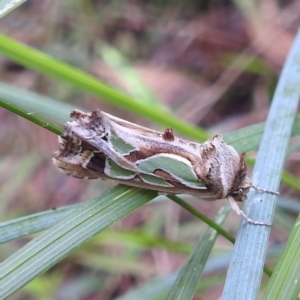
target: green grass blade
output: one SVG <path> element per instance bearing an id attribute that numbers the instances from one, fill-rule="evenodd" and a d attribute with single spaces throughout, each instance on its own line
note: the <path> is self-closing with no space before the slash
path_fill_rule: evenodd
<path id="1" fill-rule="evenodd" d="M 179 197 L 175 195 L 168 195 L 168 199 L 169 198 L 176 203 L 196 217 L 201 220 L 208 225 L 213 229 L 232 243 L 236 242 L 235 241 L 234 237 L 227 232 L 219 225 L 214 221 L 209 218 L 204 214 L 195 209 L 195 208 Z"/>
<path id="2" fill-rule="evenodd" d="M 34 113 L 33 113 L 26 111 L 18 106 L 14 105 L 9 102 L 5 101 L 7 100 L 0 99 L 0 106 L 16 114 L 21 116 L 26 119 L 50 131 L 58 135 L 62 134 L 62 129 L 53 124 L 51 124 Z"/>
<path id="3" fill-rule="evenodd" d="M 275 299 L 278 300 L 295 299 L 299 296 L 300 286 L 300 214 L 290 235 L 284 252 L 278 264 L 277 264 L 272 276 L 268 284 L 264 294 L 263 300 L 271 300 Z"/>
<path id="4" fill-rule="evenodd" d="M 1 18 L 9 13 L 15 9 L 27 0 L 0 0 L 0 18 Z"/>
<path id="5" fill-rule="evenodd" d="M 279 185 L 286 152 L 297 110 L 299 104 L 300 86 L 300 69 L 299 67 L 300 31 L 297 36 L 293 47 L 289 55 L 280 78 L 266 123 L 264 131 L 252 177 L 253 184 L 265 188 L 276 191 Z M 231 299 L 248 300 L 257 299 L 262 275 L 262 271 L 269 237 L 270 228 L 263 226 L 258 226 L 242 222 L 237 238 L 223 293 L 223 300 L 233 300 Z M 245 205 L 244 210 L 249 217 L 255 220 L 270 223 L 274 212 L 276 201 L 276 196 L 251 190 L 249 198 Z"/>
<path id="6" fill-rule="evenodd" d="M 201 140 L 205 140 L 208 135 L 201 129 L 183 122 L 171 114 L 150 105 L 146 105 L 135 99 L 103 83 L 98 79 L 71 66 L 34 49 L 21 44 L 5 36 L 0 34 L 0 53 L 13 60 L 25 66 L 44 74 L 69 83 L 78 89 L 91 93 L 119 107 L 121 107 L 156 121 L 159 123 L 177 130 L 182 133 L 187 134 Z"/>
<path id="7" fill-rule="evenodd" d="M 0 244 L 16 239 L 33 234 L 51 227 L 73 212 L 80 207 L 81 203 L 76 205 L 68 206 L 60 208 L 54 210 L 50 210 L 39 213 L 34 214 L 9 221 L 0 223 L 0 230 L 1 234 L 0 239 Z M 216 230 L 219 234 L 223 236 L 231 242 L 234 243 L 234 238 L 229 234 L 221 227 L 217 225 L 214 221 L 210 219 L 190 205 L 180 198 L 174 195 L 169 195 L 170 200 L 171 199 L 185 209 L 211 227 Z"/>
<path id="8" fill-rule="evenodd" d="M 29 235 L 33 234 L 51 227 L 66 217 L 79 208 L 82 204 L 77 204 L 56 209 L 49 210 L 34 214 L 12 220 L 6 222 L 0 223 L 0 233 L 1 231 L 0 240 L 0 244 L 1 244 Z"/>
<path id="9" fill-rule="evenodd" d="M 242 128 L 232 132 L 224 134 L 224 141 L 234 147 L 238 153 L 247 152 L 254 150 L 259 148 L 260 143 L 263 133 L 265 125 L 265 122 L 262 122 Z M 298 114 L 295 119 L 292 130 L 291 136 L 295 136 L 300 134 L 300 115 Z"/>
<path id="10" fill-rule="evenodd" d="M 82 244 L 107 227 L 157 196 L 157 192 L 123 186 L 119 185 L 102 195 L 81 206 L 78 210 L 67 217 L 62 221 L 37 238 L 33 240 L 3 262 L 2 261 L 0 277 L 1 282 L 0 299 L 5 299 L 14 293 L 31 280 L 48 269 Z"/>
<path id="11" fill-rule="evenodd" d="M 202 236 L 189 257 L 186 261 L 177 278 L 167 298 L 168 300 L 175 299 L 180 300 L 184 300 L 193 299 L 194 294 L 200 277 L 206 264 L 213 247 L 219 233 L 212 228 L 208 227 Z M 229 203 L 226 203 L 220 210 L 214 220 L 220 226 L 224 223 L 228 216 L 231 210 Z"/>
<path id="12" fill-rule="evenodd" d="M 0 82 L 0 99 L 10 104 L 23 109 L 35 115 L 39 115 L 47 120 L 56 124 L 62 125 L 69 120 L 70 113 L 75 107 L 74 105 L 68 104 L 54 99 L 49 97 L 44 96 L 28 90 L 16 87 L 6 83 Z M 76 105 L 76 108 L 81 108 Z"/>
<path id="13" fill-rule="evenodd" d="M 36 93 L 21 89 L 5 83 L 0 83 L 0 105 L 43 127 L 48 123 L 49 126 L 54 125 L 47 122 L 48 121 L 54 122 L 56 124 L 64 124 L 69 118 L 70 113 L 74 106 L 56 100 L 51 98 L 40 95 Z M 224 134 L 224 141 L 234 147 L 238 153 L 246 152 L 258 149 L 262 134 L 264 129 L 265 123 L 264 122 L 253 125 L 228 133 Z M 300 115 L 297 115 L 293 127 L 292 136 L 299 135 L 300 133 Z M 32 119 L 35 115 L 38 119 L 40 114 L 45 119 L 43 124 L 39 124 Z M 18 113 L 19 109 L 27 110 L 22 113 Z M 10 108 L 6 107 L 9 105 Z"/>

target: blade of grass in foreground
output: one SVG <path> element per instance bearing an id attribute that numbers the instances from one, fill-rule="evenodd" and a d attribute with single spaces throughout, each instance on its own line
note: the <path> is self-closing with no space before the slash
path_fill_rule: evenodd
<path id="1" fill-rule="evenodd" d="M 1 265 L 0 281 L 1 281 L 0 299 L 5 299 L 16 292 L 23 286 L 34 278 L 48 269 L 63 258 L 72 251 L 101 231 L 107 227 L 157 196 L 155 191 L 144 190 L 136 188 L 130 188 L 126 186 L 119 185 L 102 195 L 92 200 L 81 206 L 78 210 L 67 217 L 61 222 L 27 244 L 17 252 L 5 260 Z"/>
<path id="2" fill-rule="evenodd" d="M 0 240 L 0 244 L 3 244 L 13 240 L 27 236 L 49 228 L 53 226 L 62 220 L 75 211 L 79 209 L 82 203 L 78 204 L 67 206 L 56 209 L 47 210 L 42 212 L 29 215 L 19 218 L 11 220 L 6 222 L 0 223 L 0 233 L 1 231 Z"/>
<path id="3" fill-rule="evenodd" d="M 279 262 L 276 267 L 270 280 L 265 291 L 264 295 L 263 300 L 270 300 L 277 299 L 275 300 L 297 299 L 297 295 L 299 298 L 300 284 L 300 219 L 300 215 L 299 215 L 294 228 L 291 233 L 284 252 Z"/>
<path id="4" fill-rule="evenodd" d="M 299 103 L 300 87 L 300 63 L 299 59 L 300 51 L 300 32 L 298 32 L 295 42 L 286 62 L 277 87 L 275 93 L 264 131 L 252 177 L 253 184 L 261 187 L 276 191 L 279 185 L 285 157 L 285 155 Z M 268 226 L 259 226 L 247 223 L 243 220 L 238 234 L 223 293 L 222 300 L 229 300 L 235 299 L 244 300 L 252 300 L 257 299 L 260 285 L 270 229 Z M 272 219 L 276 203 L 276 196 L 252 190 L 249 194 L 249 198 L 246 202 L 244 208 L 245 213 L 252 219 L 268 223 L 270 223 Z"/>

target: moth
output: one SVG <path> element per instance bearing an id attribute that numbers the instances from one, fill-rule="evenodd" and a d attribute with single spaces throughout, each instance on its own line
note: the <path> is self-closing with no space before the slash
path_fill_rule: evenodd
<path id="1" fill-rule="evenodd" d="M 155 190 L 167 194 L 189 194 L 204 200 L 210 201 L 227 198 L 236 213 L 243 216 L 250 223 L 261 225 L 270 225 L 250 219 L 239 207 L 237 203 L 246 200 L 250 187 L 269 193 L 276 194 L 278 193 L 255 187 L 247 175 L 247 168 L 245 162 L 245 153 L 239 155 L 234 148 L 224 142 L 221 135 L 217 135 L 201 144 L 185 140 L 174 136 L 172 129 L 166 129 L 163 133 L 137 125 L 98 110 L 89 113 L 85 113 L 78 110 L 73 110 L 70 116 L 72 120 L 65 123 L 63 135 L 59 137 L 59 150 L 53 154 L 53 163 L 66 174 L 77 178 L 94 179 L 98 178 L 113 180 L 121 184 Z"/>

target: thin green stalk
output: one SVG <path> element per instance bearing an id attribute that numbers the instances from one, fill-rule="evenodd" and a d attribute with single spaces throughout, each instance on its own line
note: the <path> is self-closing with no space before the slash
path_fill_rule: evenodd
<path id="1" fill-rule="evenodd" d="M 21 116 L 26 119 L 50 131 L 57 135 L 61 135 L 62 133 L 62 129 L 46 121 L 33 113 L 28 112 L 8 102 L 1 99 L 0 100 L 0 106 L 16 114 Z"/>

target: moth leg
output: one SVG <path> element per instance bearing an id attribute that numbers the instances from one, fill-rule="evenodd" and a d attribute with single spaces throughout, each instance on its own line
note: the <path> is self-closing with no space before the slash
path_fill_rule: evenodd
<path id="1" fill-rule="evenodd" d="M 263 192 L 275 195 L 279 195 L 281 193 L 274 191 L 272 191 L 267 189 L 261 188 L 253 185 L 249 186 L 258 191 L 262 191 Z"/>
<path id="2" fill-rule="evenodd" d="M 256 221 L 248 217 L 238 205 L 234 198 L 232 197 L 227 197 L 233 211 L 234 211 L 239 215 L 240 215 L 249 223 L 257 225 L 271 226 L 271 224 L 262 222 Z"/>

